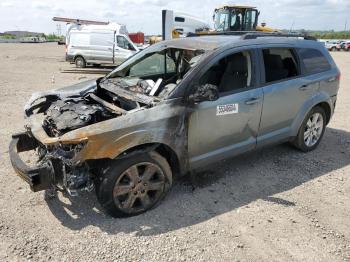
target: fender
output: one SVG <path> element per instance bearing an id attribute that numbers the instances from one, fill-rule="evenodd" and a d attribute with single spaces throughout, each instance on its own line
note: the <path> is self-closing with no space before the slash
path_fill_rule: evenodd
<path id="1" fill-rule="evenodd" d="M 305 102 L 299 111 L 292 124 L 290 136 L 293 137 L 297 136 L 300 127 L 303 121 L 310 110 L 315 106 L 320 103 L 327 102 L 331 109 L 331 115 L 333 114 L 333 110 L 332 101 L 331 97 L 325 92 L 324 91 L 320 91 L 317 93 Z"/>
<path id="2" fill-rule="evenodd" d="M 133 148 L 148 144 L 163 144 L 170 148 L 176 155 L 180 164 L 180 170 L 184 170 L 186 163 L 186 156 L 185 151 L 187 141 L 184 133 L 178 134 L 170 132 L 165 129 L 157 129 L 153 128 L 151 129 L 142 129 L 131 132 L 121 136 L 108 136 L 108 135 L 96 137 L 90 137 L 88 144 L 76 157 L 75 161 L 82 161 L 96 159 L 114 159 L 120 156 L 125 152 Z"/>
<path id="3" fill-rule="evenodd" d="M 119 156 L 124 152 L 134 147 L 146 144 L 156 144 L 154 143 L 164 144 L 171 148 L 178 156 L 178 152 L 175 149 L 171 141 L 174 135 L 169 133 L 164 129 L 150 129 L 146 130 L 139 130 L 122 136 L 118 138 L 114 141 L 100 148 L 97 154 L 102 156 L 103 152 L 108 152 L 108 157 L 113 159 Z"/>

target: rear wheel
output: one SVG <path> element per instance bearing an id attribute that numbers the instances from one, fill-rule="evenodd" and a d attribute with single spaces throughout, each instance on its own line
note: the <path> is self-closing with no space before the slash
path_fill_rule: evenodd
<path id="1" fill-rule="evenodd" d="M 336 47 L 332 47 L 331 50 L 332 51 L 336 51 Z"/>
<path id="2" fill-rule="evenodd" d="M 128 158 L 120 159 L 114 161 L 96 184 L 96 191 L 98 200 L 105 211 L 113 217 L 122 217 L 138 215 L 152 208 L 158 204 L 166 194 L 172 185 L 172 173 L 169 165 L 165 158 L 155 152 L 151 152 L 134 155 Z"/>
<path id="3" fill-rule="evenodd" d="M 77 68 L 84 68 L 86 67 L 86 63 L 85 59 L 81 56 L 77 56 L 75 59 L 75 64 Z"/>
<path id="4" fill-rule="evenodd" d="M 297 136 L 292 143 L 296 147 L 302 151 L 307 152 L 313 150 L 317 147 L 321 140 L 323 136 L 325 130 L 326 124 L 326 115 L 324 109 L 320 107 L 314 107 L 308 114 L 304 120 L 300 128 Z"/>

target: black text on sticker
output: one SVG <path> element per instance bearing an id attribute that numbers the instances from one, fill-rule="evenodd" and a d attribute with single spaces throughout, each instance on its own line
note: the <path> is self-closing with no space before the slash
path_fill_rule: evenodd
<path id="1" fill-rule="evenodd" d="M 238 113 L 238 104 L 228 104 L 224 105 L 219 105 L 217 106 L 217 110 L 216 115 L 224 115 Z"/>

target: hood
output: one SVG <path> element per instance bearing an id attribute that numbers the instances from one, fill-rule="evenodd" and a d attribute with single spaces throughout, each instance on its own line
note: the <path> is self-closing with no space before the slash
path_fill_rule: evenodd
<path id="1" fill-rule="evenodd" d="M 50 99 L 54 100 L 63 99 L 67 97 L 75 97 L 82 96 L 97 89 L 97 82 L 99 79 L 90 80 L 84 81 L 80 83 L 65 87 L 53 90 L 42 92 L 37 92 L 32 94 L 32 95 L 26 104 L 24 110 L 26 117 L 30 116 L 35 108 L 40 107 L 40 101 L 38 100 Z"/>

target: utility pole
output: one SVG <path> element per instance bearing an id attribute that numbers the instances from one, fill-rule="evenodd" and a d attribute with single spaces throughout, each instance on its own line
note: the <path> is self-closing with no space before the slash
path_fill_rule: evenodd
<path id="1" fill-rule="evenodd" d="M 345 22 L 344 31 L 346 31 L 347 27 L 347 19 Z"/>
<path id="2" fill-rule="evenodd" d="M 290 34 L 292 32 L 294 25 L 295 22 L 294 19 L 290 28 Z"/>
<path id="3" fill-rule="evenodd" d="M 59 36 L 61 36 L 61 24 L 56 24 L 57 34 Z"/>

